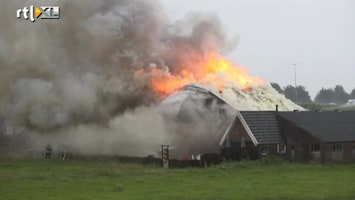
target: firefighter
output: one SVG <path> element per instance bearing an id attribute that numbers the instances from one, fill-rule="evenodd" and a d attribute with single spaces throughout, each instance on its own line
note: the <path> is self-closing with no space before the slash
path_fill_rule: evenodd
<path id="1" fill-rule="evenodd" d="M 49 143 L 46 147 L 45 158 L 45 160 L 47 160 L 51 159 L 52 152 L 52 148 L 50 144 Z"/>

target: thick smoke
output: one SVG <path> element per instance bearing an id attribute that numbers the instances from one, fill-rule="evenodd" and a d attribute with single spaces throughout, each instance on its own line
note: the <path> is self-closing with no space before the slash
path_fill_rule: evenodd
<path id="1" fill-rule="evenodd" d="M 49 143 L 56 145 L 65 144 L 78 147 L 80 152 L 94 154 L 100 153 L 107 154 L 142 155 L 156 153 L 161 143 L 169 143 L 177 137 L 177 128 L 166 121 L 167 116 L 162 116 L 156 104 L 159 98 L 150 87 L 148 77 L 137 76 L 136 71 L 154 66 L 167 69 L 172 73 L 177 72 L 179 67 L 191 67 L 190 63 L 202 58 L 205 51 L 229 51 L 234 45 L 224 33 L 220 21 L 212 14 L 189 14 L 185 19 L 175 22 L 170 22 L 162 7 L 154 0 L 102 0 L 66 0 L 32 1 L 14 0 L 2 2 L 0 10 L 4 17 L 0 19 L 0 92 L 1 114 L 15 125 L 25 127 L 27 131 L 33 133 L 33 142 L 39 146 Z M 42 3 L 61 6 L 61 20 L 39 20 L 34 23 L 14 17 L 16 9 L 32 5 L 43 5 Z"/>

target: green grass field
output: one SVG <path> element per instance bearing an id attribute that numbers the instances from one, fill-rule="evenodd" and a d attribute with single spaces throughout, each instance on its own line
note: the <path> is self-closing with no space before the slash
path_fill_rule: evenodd
<path id="1" fill-rule="evenodd" d="M 158 166 L 145 166 L 137 164 L 129 164 L 112 161 L 77 161 L 73 160 L 67 161 L 53 160 L 49 161 L 39 160 L 28 160 L 0 159 L 0 200 L 42 200 L 60 199 L 87 200 L 120 199 L 124 200 L 135 199 L 164 199 L 175 200 L 194 199 L 198 200 L 205 199 L 217 200 L 222 199 L 260 200 L 264 199 L 291 200 L 346 200 L 355 199 L 355 164 L 329 165 L 320 165 L 292 164 L 265 160 L 257 161 L 229 162 L 206 169 L 163 169 Z"/>

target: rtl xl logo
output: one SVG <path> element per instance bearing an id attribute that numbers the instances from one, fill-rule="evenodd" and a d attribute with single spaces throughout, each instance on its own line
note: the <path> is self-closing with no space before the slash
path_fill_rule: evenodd
<path id="1" fill-rule="evenodd" d="M 22 17 L 27 20 L 32 20 L 30 21 L 34 22 L 38 19 L 59 19 L 60 17 L 60 8 L 57 6 L 41 6 L 39 7 L 32 6 L 28 7 L 24 7 L 23 9 L 17 9 L 16 15 L 18 19 Z"/>

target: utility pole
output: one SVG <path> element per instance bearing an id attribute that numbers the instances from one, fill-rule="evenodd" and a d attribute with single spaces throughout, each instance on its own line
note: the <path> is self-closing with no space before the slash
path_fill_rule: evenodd
<path id="1" fill-rule="evenodd" d="M 295 103 L 299 102 L 298 101 L 298 97 L 297 84 L 297 78 L 296 67 L 298 64 L 299 63 L 296 63 L 292 64 L 294 67 L 294 78 L 295 92 Z"/>

